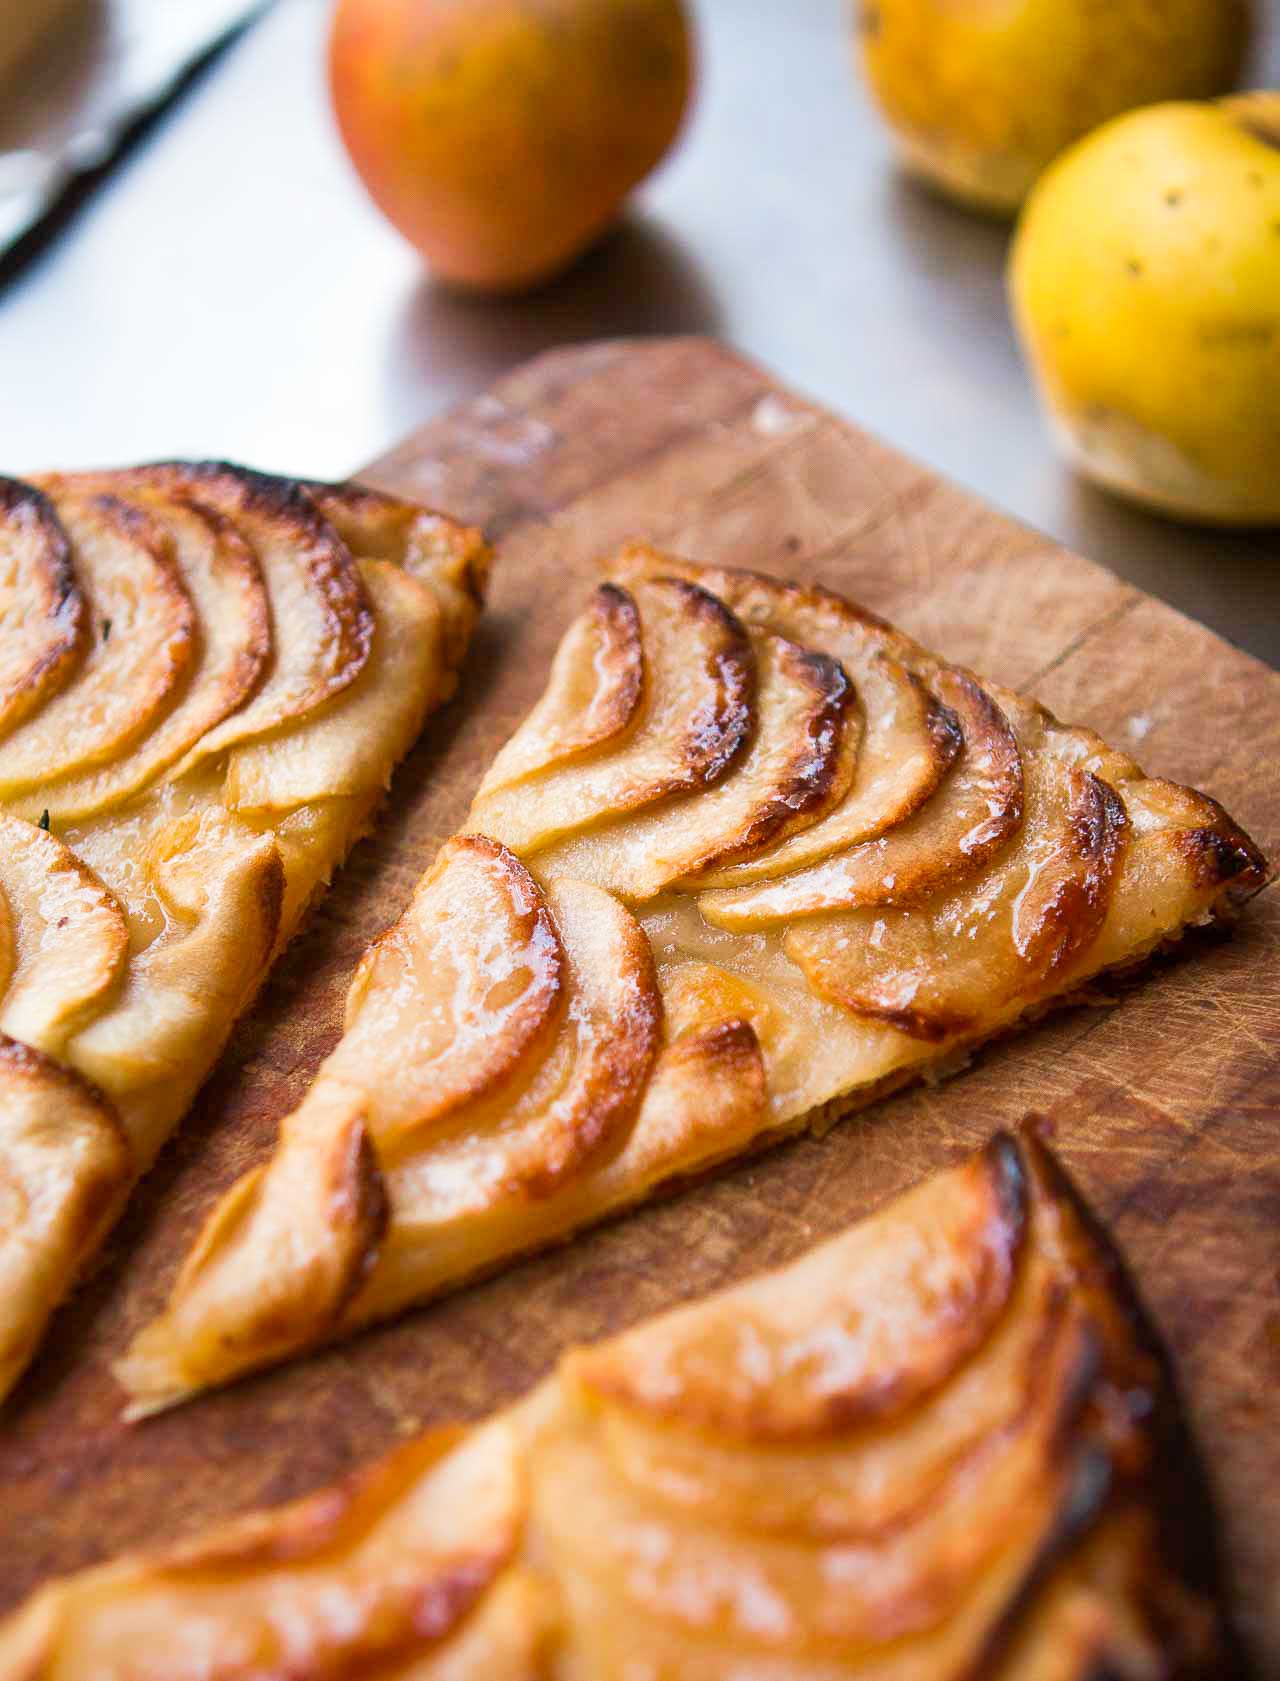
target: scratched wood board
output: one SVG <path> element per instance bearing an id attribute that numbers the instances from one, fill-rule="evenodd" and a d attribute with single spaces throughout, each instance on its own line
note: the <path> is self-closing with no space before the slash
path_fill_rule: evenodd
<path id="1" fill-rule="evenodd" d="M 699 559 L 742 563 L 831 585 L 899 623 L 922 640 L 1107 735 L 1155 772 L 1200 785 L 1221 799 L 1272 856 L 1280 855 L 1280 678 L 1194 623 L 944 482 L 705 339 L 679 339 L 573 347 L 536 360 L 375 464 L 368 479 L 484 525 L 500 549 L 492 603 L 459 694 L 398 773 L 376 833 L 361 845 L 276 972 L 185 1125 L 135 1198 L 94 1277 L 55 1322 L 45 1350 L 0 1422 L 0 1604 L 8 1605 L 46 1576 L 310 1488 L 432 1421 L 479 1415 L 530 1386 L 563 1349 L 792 1256 L 1033 1109 L 1048 1117 L 1064 1159 L 1122 1247 L 1173 1354 L 1216 1495 L 1238 1620 L 1265 1676 L 1280 1676 L 1280 1020 L 1280 900 L 1274 887 L 1257 896 L 1231 941 L 1199 944 L 1109 1009 L 1075 1009 L 994 1048 L 947 1086 L 899 1095 L 816 1140 L 795 1141 L 346 1345 L 133 1428 L 122 1426 L 109 1363 L 160 1304 L 178 1261 L 217 1194 L 269 1150 L 276 1126 L 337 1036 L 344 985 L 364 944 L 397 914 L 440 840 L 461 822 L 483 767 L 541 690 L 553 649 L 612 545 L 644 535 Z"/>

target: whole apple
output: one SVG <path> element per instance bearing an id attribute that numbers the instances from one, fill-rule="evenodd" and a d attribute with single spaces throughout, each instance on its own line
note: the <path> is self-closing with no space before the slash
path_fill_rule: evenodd
<path id="1" fill-rule="evenodd" d="M 1102 122 L 1134 107 L 1170 99 L 1211 97 L 1233 87 L 1249 36 L 1249 0 L 858 0 L 858 38 L 863 69 L 908 168 L 960 201 L 995 212 L 1014 212 L 1038 175 L 1058 152 Z"/>
<path id="2" fill-rule="evenodd" d="M 529 288 L 566 267 L 611 224 L 627 195 L 663 157 L 677 134 L 691 96 L 693 43 L 682 0 L 337 0 L 330 39 L 329 72 L 333 103 L 344 144 L 373 199 L 440 277 L 471 288 L 505 291 Z"/>
<path id="3" fill-rule="evenodd" d="M 1280 522 L 1280 91 L 1203 104 L 1171 103 L 1130 114 L 1108 124 L 1064 155 L 1037 184 L 1020 219 L 1010 259 L 1010 291 L 1018 331 L 1044 404 L 1068 455 L 1087 476 L 1127 496 L 1173 514 L 1219 523 Z"/>

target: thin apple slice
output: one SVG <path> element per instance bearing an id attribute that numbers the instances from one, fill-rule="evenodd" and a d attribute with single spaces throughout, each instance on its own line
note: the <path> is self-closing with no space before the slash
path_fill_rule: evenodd
<path id="1" fill-rule="evenodd" d="M 645 667 L 639 613 L 631 595 L 613 584 L 599 585 L 584 613 L 569 627 L 556 652 L 545 692 L 521 726 L 500 750 L 481 783 L 477 798 L 483 800 L 506 787 L 616 739 L 631 724 L 642 699 Z"/>
<path id="2" fill-rule="evenodd" d="M 5 1631 L 4 1670 L 20 1652 L 23 1674 L 101 1681 L 159 1681 L 244 1681 L 248 1676 L 398 1677 L 405 1681 L 534 1681 L 546 1643 L 528 1617 L 541 1608 L 526 1579 L 507 1569 L 519 1544 L 524 1496 L 515 1431 L 505 1418 L 471 1432 L 445 1427 L 403 1443 L 376 1465 L 287 1506 L 234 1519 L 213 1533 L 115 1562 L 47 1587 Z M 502 1667 L 501 1652 L 512 1653 L 512 1668 Z"/>
<path id="3" fill-rule="evenodd" d="M 465 654 L 475 620 L 484 600 L 493 558 L 481 532 L 412 502 L 351 482 L 335 484 L 307 482 L 304 487 L 321 513 L 358 558 L 383 560 L 396 565 L 433 593 L 442 614 L 445 658 L 451 668 L 457 668 Z"/>
<path id="4" fill-rule="evenodd" d="M 903 821 L 933 793 L 959 751 L 962 734 L 953 713 L 930 693 L 923 680 L 937 664 L 911 640 L 871 614 L 818 587 L 802 587 L 743 570 L 700 567 L 676 561 L 643 545 L 633 544 L 623 549 L 614 569 L 624 582 L 660 571 L 695 581 L 722 601 L 744 623 L 770 631 L 837 661 L 854 683 L 862 707 L 864 728 L 856 771 L 844 800 L 818 821 L 746 859 L 704 873 L 700 886 L 735 886 L 795 870 L 879 834 Z"/>
<path id="5" fill-rule="evenodd" d="M 937 1042 L 993 1023 L 1003 1008 L 1032 1001 L 1092 944 L 1103 925 L 1123 855 L 1127 826 L 1124 804 L 1111 786 L 1075 763 L 1072 736 L 1041 711 L 1023 702 L 1013 715 L 1023 759 L 1026 814 L 1020 836 L 972 880 L 915 908 L 875 907 L 805 919 L 788 930 L 783 947 L 817 992 L 855 1013 L 882 1020 L 913 1036 Z M 1007 713 L 1017 701 L 1002 694 Z"/>
<path id="6" fill-rule="evenodd" d="M 298 484 L 220 462 L 155 464 L 111 475 L 125 496 L 140 488 L 190 502 L 230 520 L 254 552 L 264 581 L 270 608 L 272 645 L 270 665 L 251 699 L 205 734 L 176 768 L 175 774 L 218 752 L 307 713 L 354 681 L 368 657 L 373 625 L 366 594 L 351 553 Z"/>
<path id="7" fill-rule="evenodd" d="M 752 635 L 758 678 L 755 732 L 749 748 L 716 786 L 562 840 L 536 855 L 539 873 L 569 875 L 593 881 L 632 900 L 649 899 L 683 878 L 753 852 L 814 821 L 843 798 L 855 769 L 861 726 L 854 688 L 837 662 L 766 632 Z"/>
<path id="8" fill-rule="evenodd" d="M 447 674 L 442 647 L 442 616 L 429 589 L 387 561 L 361 559 L 357 562 L 373 611 L 375 628 L 370 658 L 353 683 L 301 720 L 230 749 L 223 794 L 227 807 L 240 812 L 279 813 L 309 802 L 382 792 L 394 767 L 417 738 L 426 714 L 441 699 L 440 682 Z M 379 743 L 378 755 L 370 754 L 369 742 Z"/>
<path id="9" fill-rule="evenodd" d="M 1111 968 L 1138 964 L 1166 942 L 1178 939 L 1186 928 L 1217 918 L 1229 920 L 1234 905 L 1261 886 L 1267 878 L 1267 862 L 1257 848 L 1216 801 L 1193 790 L 1161 779 L 1134 778 L 1121 784 L 1128 820 L 1128 839 L 1123 867 L 1108 901 L 1106 918 L 1093 944 L 1078 953 L 1063 984 Z"/>
<path id="10" fill-rule="evenodd" d="M 216 805 L 172 817 L 157 813 L 134 831 L 143 854 L 133 862 L 134 876 L 117 890 L 133 927 L 135 947 L 118 994 L 78 1032 L 68 1049 L 69 1060 L 117 1102 L 141 1172 L 145 1170 L 190 1100 L 240 1014 L 260 984 L 277 943 L 285 876 L 275 837 L 252 832 Z M 90 860 L 97 856 L 91 835 L 76 842 Z"/>
<path id="11" fill-rule="evenodd" d="M 529 1073 L 545 1054 L 558 1026 L 566 995 L 564 952 L 548 905 L 532 877 L 508 850 L 486 836 L 461 835 L 446 842 L 401 918 L 368 947 L 354 976 L 348 996 L 344 1035 L 316 1077 L 366 1091 L 371 1132 L 378 1139 L 408 1125 L 423 1130 Z"/>
<path id="12" fill-rule="evenodd" d="M 104 1007 L 121 980 L 129 954 L 129 930 L 122 907 L 94 873 L 52 833 L 7 813 L 0 813 L 0 887 L 8 904 L 16 960 L 0 1001 L 0 1031 L 48 1053 L 58 1053 L 78 1028 Z"/>
<path id="13" fill-rule="evenodd" d="M 1005 1144 L 972 1158 L 961 1171 L 931 1178 L 850 1233 L 801 1261 L 805 1287 L 797 1291 L 793 1268 L 754 1283 L 748 1308 L 735 1292 L 681 1311 L 573 1358 L 573 1377 L 583 1388 L 655 1418 L 678 1420 L 680 1427 L 751 1442 L 783 1443 L 838 1433 L 918 1404 L 949 1380 L 989 1335 L 1010 1301 L 1028 1232 L 1028 1188 L 1015 1149 Z"/>
<path id="14" fill-rule="evenodd" d="M 608 741 L 586 758 L 561 765 L 475 800 L 468 822 L 470 827 L 495 836 L 522 856 L 613 814 L 638 809 L 672 795 L 711 786 L 723 776 L 745 745 L 752 721 L 754 670 L 749 639 L 735 617 L 712 594 L 681 579 L 657 578 L 641 581 L 632 592 L 640 615 L 645 665 L 645 696 L 634 726 L 620 742 Z"/>
<path id="15" fill-rule="evenodd" d="M 66 682 L 82 649 L 86 616 L 66 535 L 48 498 L 32 485 L 0 478 L 0 734 L 6 733 Z"/>
<path id="16" fill-rule="evenodd" d="M 179 573 L 194 605 L 198 635 L 194 665 L 176 702 L 128 753 L 109 765 L 68 777 L 42 782 L 12 807 L 27 816 L 38 815 L 37 807 L 48 810 L 55 822 L 83 819 L 121 804 L 161 774 L 209 731 L 243 704 L 261 680 L 270 652 L 270 619 L 266 594 L 255 555 L 228 519 L 212 510 L 138 488 L 119 498 L 157 520 L 169 532 Z M 113 482 L 111 475 L 103 475 L 103 485 Z"/>
<path id="17" fill-rule="evenodd" d="M 154 518 L 110 496 L 56 492 L 53 501 L 72 544 L 75 565 L 92 617 L 89 648 L 70 680 L 0 743 L 0 797 L 31 791 L 34 799 L 42 783 L 100 764 L 125 752 L 175 700 L 195 658 L 195 613 L 175 562 L 169 536 Z"/>
<path id="18" fill-rule="evenodd" d="M 1077 1446 L 1079 1390 L 1088 1385 L 1093 1349 L 1086 1326 L 1072 1319 L 1049 1354 L 1034 1409 L 1007 1438 L 990 1443 L 990 1452 L 962 1468 L 914 1520 L 867 1542 L 828 1542 L 806 1529 L 794 1537 L 744 1533 L 724 1523 L 696 1523 L 673 1501 L 641 1497 L 613 1475 L 589 1420 L 579 1419 L 541 1446 L 533 1465 L 532 1520 L 547 1546 L 552 1568 L 565 1586 L 585 1673 L 622 1675 L 624 1650 L 653 1673 L 748 1674 L 772 1657 L 794 1666 L 780 1673 L 828 1675 L 850 1650 L 874 1653 L 874 1674 L 898 1681 L 979 1676 L 988 1645 L 1013 1606 L 1102 1511 L 1108 1484 L 1091 1442 Z M 656 1655 L 681 1643 L 693 1662 L 672 1671 L 658 1665 Z"/>
<path id="19" fill-rule="evenodd" d="M 522 1091 L 503 1091 L 456 1115 L 447 1132 L 423 1127 L 412 1113 L 400 1125 L 385 1119 L 374 1137 L 392 1187 L 396 1218 L 420 1229 L 511 1198 L 546 1197 L 619 1144 L 638 1109 L 657 1050 L 662 1009 L 648 943 L 635 919 L 610 894 L 585 883 L 560 879 L 545 889 L 566 958 L 569 997 L 556 1042 Z"/>
<path id="20" fill-rule="evenodd" d="M 132 1177 L 131 1153 L 110 1104 L 80 1077 L 35 1049 L 0 1033 L 0 1298 L 5 1304 L 0 1326 L 0 1398 L 26 1367 L 51 1313 L 72 1287 L 81 1265 L 115 1215 Z"/>
<path id="21" fill-rule="evenodd" d="M 917 1520 L 955 1477 L 990 1462 L 992 1447 L 1023 1427 L 1042 1396 L 1047 1362 L 1061 1335 L 1068 1307 L 1059 1282 L 1041 1261 L 1026 1266 L 1014 1298 L 984 1344 L 933 1394 L 881 1424 L 760 1448 L 745 1440 L 683 1429 L 671 1420 L 659 1421 L 592 1392 L 588 1400 L 600 1422 L 602 1446 L 618 1476 L 631 1487 L 682 1508 L 694 1521 L 726 1524 L 743 1531 L 787 1536 L 807 1533 L 826 1542 L 873 1542 Z"/>
<path id="22" fill-rule="evenodd" d="M 334 1081 L 314 1086 L 299 1109 L 283 1123 L 280 1141 L 270 1163 L 246 1173 L 219 1202 L 182 1267 L 169 1311 L 136 1338 L 118 1372 L 135 1394 L 165 1397 L 175 1389 L 222 1380 L 227 1373 L 283 1357 L 320 1339 L 333 1326 L 374 1262 L 386 1223 L 386 1198 L 365 1125 L 360 1094 Z M 144 1401 L 132 1416 L 149 1411 Z"/>
<path id="23" fill-rule="evenodd" d="M 1016 737 L 1002 710 L 969 674 L 945 669 L 932 680 L 933 691 L 959 720 L 964 742 L 962 752 L 938 791 L 910 817 L 878 837 L 776 881 L 702 893 L 697 901 L 702 915 L 714 925 L 732 931 L 750 931 L 826 911 L 873 905 L 909 906 L 920 903 L 981 870 L 1016 831 L 1022 820 L 1023 772 Z"/>

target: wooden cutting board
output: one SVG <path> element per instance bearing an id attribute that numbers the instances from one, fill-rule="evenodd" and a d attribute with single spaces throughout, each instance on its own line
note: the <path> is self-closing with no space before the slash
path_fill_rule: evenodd
<path id="1" fill-rule="evenodd" d="M 649 537 L 699 559 L 743 563 L 836 586 L 954 659 L 1036 694 L 1062 716 L 1094 727 L 1158 772 L 1207 788 L 1280 857 L 1280 676 L 1105 571 L 1020 527 L 702 339 L 586 345 L 542 357 L 375 464 L 368 479 L 485 525 L 500 547 L 492 605 L 459 695 L 397 774 L 378 833 L 362 845 L 284 961 L 181 1132 L 138 1194 L 94 1280 L 60 1318 L 0 1431 L 0 1603 L 7 1605 L 48 1575 L 309 1489 L 430 1422 L 478 1415 L 529 1387 L 564 1348 L 791 1257 L 1032 1109 L 1048 1116 L 1069 1167 L 1122 1246 L 1174 1354 L 1220 1506 L 1240 1621 L 1268 1676 L 1280 1671 L 1280 893 L 1263 891 L 1231 941 L 1203 944 L 1108 1010 L 1076 1010 L 989 1051 L 971 1071 L 941 1088 L 898 1096 L 816 1141 L 800 1140 L 347 1345 L 133 1428 L 123 1427 L 108 1363 L 160 1304 L 175 1267 L 216 1194 L 269 1150 L 275 1129 L 336 1037 L 344 985 L 365 942 L 395 916 L 441 840 L 460 823 L 483 767 L 541 690 L 555 643 L 586 595 L 597 558 L 628 534 Z"/>

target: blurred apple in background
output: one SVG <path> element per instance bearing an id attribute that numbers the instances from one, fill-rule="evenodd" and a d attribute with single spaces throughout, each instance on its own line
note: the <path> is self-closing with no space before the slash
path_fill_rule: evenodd
<path id="1" fill-rule="evenodd" d="M 1046 407 L 1071 458 L 1092 479 L 1164 511 L 1217 523 L 1280 522 L 1280 93 L 1268 91 L 1211 104 L 1170 103 L 1120 117 L 1075 146 L 1044 174 L 1022 213 L 1011 256 L 1010 284 L 1016 324 Z"/>
<path id="2" fill-rule="evenodd" d="M 563 270 L 614 221 L 626 196 L 661 160 L 676 136 L 690 98 L 693 74 L 692 34 L 681 0 L 337 0 L 328 63 L 333 101 L 344 144 L 375 202 L 441 278 L 469 288 L 498 291 L 525 290 Z"/>
<path id="3" fill-rule="evenodd" d="M 1129 109 L 1162 100 L 1208 98 L 1234 86 L 1249 35 L 1249 0 L 857 0 L 857 27 L 863 69 L 908 168 L 961 201 L 993 212 L 1015 211 L 1039 173 L 1060 150 L 1102 122 Z"/>

